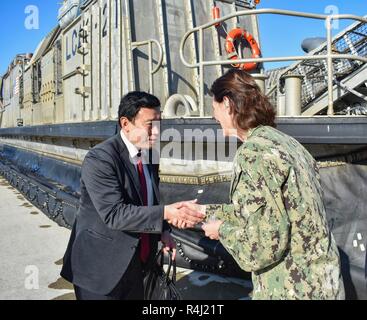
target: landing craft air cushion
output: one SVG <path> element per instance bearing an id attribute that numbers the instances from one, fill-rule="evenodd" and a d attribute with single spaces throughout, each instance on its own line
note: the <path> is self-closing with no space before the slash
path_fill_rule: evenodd
<path id="1" fill-rule="evenodd" d="M 213 81 L 229 68 L 240 67 L 250 72 L 272 101 L 278 113 L 277 122 L 279 129 L 297 138 L 319 161 L 329 224 L 340 249 L 343 273 L 348 298 L 367 299 L 366 275 L 367 201 L 365 195 L 367 188 L 367 87 L 367 19 L 353 16 L 353 24 L 336 36 L 306 42 L 306 56 L 275 59 L 262 56 L 257 17 L 261 14 L 277 14 L 329 21 L 327 16 L 270 9 L 257 9 L 254 1 L 165 0 L 145 1 L 117 0 L 65 0 L 59 12 L 59 23 L 38 46 L 34 54 L 17 55 L 0 81 L 0 173 L 47 215 L 65 227 L 71 227 L 78 207 L 80 166 L 89 149 L 117 132 L 117 110 L 121 96 L 132 90 L 144 90 L 157 95 L 162 103 L 161 146 L 161 197 L 164 204 L 196 197 L 200 203 L 228 202 L 232 161 L 238 141 L 223 139 L 211 112 L 211 98 L 207 90 Z M 178 249 L 178 266 L 246 278 L 250 275 L 241 270 L 219 242 L 205 238 L 200 228 L 186 230 L 173 229 Z M 264 71 L 263 61 L 296 60 L 290 67 Z M 238 40 L 231 42 L 227 34 L 234 34 Z"/>

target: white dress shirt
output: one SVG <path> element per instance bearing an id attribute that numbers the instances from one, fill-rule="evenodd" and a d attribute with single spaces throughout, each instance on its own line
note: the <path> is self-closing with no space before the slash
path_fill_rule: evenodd
<path id="1" fill-rule="evenodd" d="M 153 190 L 151 177 L 149 171 L 149 170 L 146 163 L 143 159 L 148 159 L 147 154 L 147 150 L 143 150 L 139 153 L 141 153 L 141 157 L 143 161 L 143 166 L 144 174 L 147 186 L 148 206 L 153 206 L 154 203 L 153 198 Z M 121 137 L 127 148 L 129 153 L 130 159 L 134 165 L 137 173 L 138 175 L 137 163 L 139 158 L 138 155 L 139 151 L 135 145 L 130 142 L 124 133 L 121 129 L 120 132 Z"/>

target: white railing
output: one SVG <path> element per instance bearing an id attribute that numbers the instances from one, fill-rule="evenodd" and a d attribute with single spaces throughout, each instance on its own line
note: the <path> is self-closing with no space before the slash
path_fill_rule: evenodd
<path id="1" fill-rule="evenodd" d="M 334 54 L 332 50 L 332 24 L 333 20 L 344 19 L 349 19 L 367 23 L 367 19 L 359 16 L 347 14 L 335 15 L 327 15 L 307 13 L 275 9 L 259 9 L 257 10 L 245 10 L 227 15 L 200 26 L 194 28 L 190 30 L 184 35 L 180 45 L 180 57 L 184 65 L 190 68 L 199 68 L 199 80 L 200 84 L 199 97 L 199 104 L 200 116 L 204 116 L 204 67 L 209 66 L 249 63 L 254 62 L 258 63 L 269 62 L 325 60 L 327 65 L 328 102 L 328 108 L 327 115 L 334 115 L 333 104 L 333 80 L 334 76 L 333 63 L 333 59 L 342 59 L 355 60 L 367 63 L 367 58 L 351 54 Z M 327 32 L 327 53 L 314 56 L 290 56 L 263 58 L 249 58 L 233 60 L 204 61 L 204 53 L 203 34 L 204 30 L 229 19 L 241 16 L 258 15 L 260 14 L 273 14 L 300 17 L 320 20 L 324 20 Z M 198 63 L 191 63 L 187 62 L 184 56 L 184 50 L 187 38 L 195 32 L 199 32 L 198 42 L 199 50 Z"/>

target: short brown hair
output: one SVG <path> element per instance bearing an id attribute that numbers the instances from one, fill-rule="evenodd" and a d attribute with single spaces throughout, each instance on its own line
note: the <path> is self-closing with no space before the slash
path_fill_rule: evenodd
<path id="1" fill-rule="evenodd" d="M 247 131 L 260 125 L 265 125 L 275 127 L 275 116 L 276 112 L 266 96 L 262 92 L 252 76 L 243 70 L 237 69 L 231 69 L 218 79 L 214 81 L 210 90 L 214 97 L 215 101 L 221 103 L 226 95 L 229 98 L 231 111 L 233 113 L 235 124 L 240 128 Z"/>

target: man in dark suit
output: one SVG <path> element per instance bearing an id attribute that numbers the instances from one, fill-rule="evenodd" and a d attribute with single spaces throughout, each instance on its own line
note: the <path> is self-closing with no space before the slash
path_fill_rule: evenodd
<path id="1" fill-rule="evenodd" d="M 191 227 L 203 220 L 203 215 L 186 207 L 184 202 L 165 206 L 159 205 L 158 172 L 158 163 L 152 163 L 153 147 L 159 136 L 160 102 L 155 96 L 142 92 L 132 92 L 123 97 L 120 104 L 118 117 L 121 130 L 117 135 L 101 143 L 89 151 L 84 160 L 81 172 L 81 191 L 80 206 L 65 255 L 61 276 L 73 283 L 77 299 L 84 300 L 110 300 L 143 299 L 143 278 L 156 254 L 158 241 L 162 240 L 165 250 L 173 249 L 175 255 L 174 241 L 169 232 L 168 222 L 180 228 Z"/>

